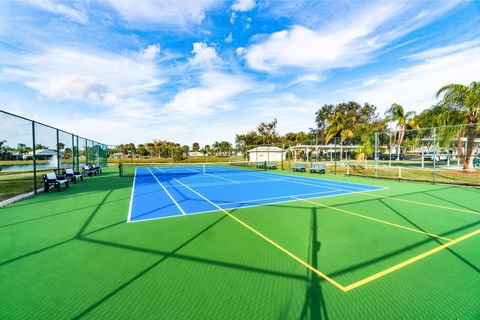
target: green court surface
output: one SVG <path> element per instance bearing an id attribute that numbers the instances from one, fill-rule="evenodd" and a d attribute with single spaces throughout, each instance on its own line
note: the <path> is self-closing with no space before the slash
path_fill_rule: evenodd
<path id="1" fill-rule="evenodd" d="M 0 319 L 68 319 L 75 318 L 98 319 L 199 319 L 480 319 L 480 189 L 342 176 L 324 175 L 316 178 L 383 186 L 384 190 L 312 199 L 149 221 L 126 223 L 130 200 L 133 178 L 120 178 L 113 167 L 100 176 L 91 178 L 66 190 L 39 195 L 0 209 Z"/>

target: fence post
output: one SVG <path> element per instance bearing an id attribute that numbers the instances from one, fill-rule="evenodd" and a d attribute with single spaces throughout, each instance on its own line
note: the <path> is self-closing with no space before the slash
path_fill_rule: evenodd
<path id="1" fill-rule="evenodd" d="M 377 167 L 378 149 L 378 132 L 375 132 L 375 136 L 374 157 L 374 177 L 377 177 Z"/>
<path id="2" fill-rule="evenodd" d="M 57 170 L 60 174 L 60 156 L 59 133 L 59 129 L 56 129 L 56 142 L 57 148 L 56 146 L 57 152 Z"/>
<path id="3" fill-rule="evenodd" d="M 36 143 L 35 136 L 35 121 L 32 121 L 32 139 L 33 145 L 32 152 L 33 162 L 34 188 L 34 194 L 37 194 L 37 184 L 36 186 L 37 181 L 36 162 L 36 154 L 35 147 Z"/>
<path id="4" fill-rule="evenodd" d="M 336 175 L 337 171 L 337 138 L 334 138 L 334 154 L 335 152 L 334 161 L 334 175 Z M 341 158 L 341 155 L 340 156 Z"/>
<path id="5" fill-rule="evenodd" d="M 289 143 L 287 154 L 288 160 L 288 170 L 290 170 L 291 166 L 291 159 L 292 155 L 291 146 Z"/>
<path id="6" fill-rule="evenodd" d="M 77 168 L 76 166 L 77 171 L 81 170 L 79 168 L 79 141 L 78 135 L 76 135 L 76 144 L 77 148 L 76 157 L 76 162 Z"/>
<path id="7" fill-rule="evenodd" d="M 433 141 L 434 145 L 433 160 L 433 173 L 432 182 L 435 183 L 436 167 L 437 150 L 436 141 L 436 127 L 434 127 L 433 130 Z"/>
<path id="8" fill-rule="evenodd" d="M 71 137 L 72 135 L 72 148 L 71 150 L 72 154 L 71 152 L 72 164 L 72 168 L 75 172 L 75 156 L 74 151 L 75 153 L 74 135 L 72 133 Z"/>
<path id="9" fill-rule="evenodd" d="M 284 144 L 282 144 L 281 157 L 281 170 L 284 170 L 284 152 L 285 148 Z"/>
<path id="10" fill-rule="evenodd" d="M 390 131 L 389 133 L 389 166 L 391 166 L 392 156 L 391 150 L 392 140 L 392 135 Z M 398 155 L 399 155 L 398 151 L 396 151 Z M 397 160 L 399 160 L 398 158 Z"/>

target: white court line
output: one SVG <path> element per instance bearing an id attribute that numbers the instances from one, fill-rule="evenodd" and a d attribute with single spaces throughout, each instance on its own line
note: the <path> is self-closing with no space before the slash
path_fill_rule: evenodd
<path id="1" fill-rule="evenodd" d="M 180 184 L 186 188 L 193 192 L 200 197 L 218 209 L 218 210 L 223 211 L 225 210 L 218 205 L 213 202 L 204 196 L 193 189 L 187 185 L 181 182 L 174 178 L 172 179 L 176 181 Z"/>
<path id="2" fill-rule="evenodd" d="M 344 190 L 339 189 L 336 189 L 327 191 L 319 192 L 309 193 L 290 195 L 280 196 L 278 197 L 264 198 L 248 200 L 233 202 L 223 201 L 218 205 L 223 206 L 231 204 L 238 204 L 255 202 L 267 200 L 273 200 L 286 198 L 290 198 L 302 196 L 313 195 L 323 194 L 333 192 L 339 191 L 341 192 Z"/>
<path id="3" fill-rule="evenodd" d="M 389 189 L 386 187 L 379 187 L 375 185 L 369 185 L 358 183 L 345 182 L 333 180 L 321 180 L 317 178 L 300 176 L 290 176 L 280 173 L 277 174 L 273 173 L 263 173 L 269 176 L 282 176 L 286 178 L 281 180 L 305 179 L 313 180 L 320 183 L 324 183 L 330 185 L 339 184 L 345 187 L 354 189 L 363 190 L 367 190 L 365 189 L 357 186 L 363 186 L 371 188 L 372 187 L 379 188 L 377 189 L 371 189 L 368 191 L 375 191 L 383 189 Z M 260 173 L 255 175 L 260 176 Z M 254 173 L 249 173 L 252 174 L 256 174 Z"/>
<path id="4" fill-rule="evenodd" d="M 137 168 L 135 168 L 133 183 L 131 194 L 129 209 L 128 213 L 127 222 L 131 222 L 131 216 L 133 201 L 134 192 L 136 181 L 137 172 Z"/>
<path id="5" fill-rule="evenodd" d="M 300 184 L 312 186 L 320 188 L 324 188 L 334 190 L 340 190 L 344 191 L 343 189 L 333 188 L 330 186 L 332 186 L 331 184 L 329 185 L 330 187 L 328 187 L 324 185 L 313 184 L 304 182 L 297 181 L 289 179 L 275 179 L 275 180 L 288 182 Z M 253 173 L 249 174 L 252 175 L 256 175 Z"/>
<path id="6" fill-rule="evenodd" d="M 174 203 L 184 216 L 186 214 L 179 204 L 176 201 L 173 197 L 164 186 L 157 178 L 151 170 L 149 167 L 148 169 L 152 175 L 158 183 L 163 189 Z M 176 180 L 175 178 L 174 180 Z"/>
<path id="7" fill-rule="evenodd" d="M 221 208 L 224 210 L 235 210 L 246 209 L 254 207 L 273 205 L 293 202 L 297 202 L 301 201 L 304 202 L 303 199 L 299 200 L 292 198 L 287 199 L 289 200 L 280 201 L 276 201 L 268 203 L 256 204 L 248 205 L 239 207 L 225 208 Z M 173 218 L 186 217 L 194 215 L 208 213 L 217 212 L 220 210 L 216 209 L 214 210 L 210 210 L 198 212 L 192 212 L 182 216 L 176 215 L 169 216 L 163 217 L 150 218 L 138 220 L 131 221 L 131 223 L 135 223 L 139 222 L 156 220 Z M 319 197 L 305 198 L 310 199 L 322 198 L 342 196 L 359 193 L 371 192 L 372 190 L 359 191 L 355 191 L 341 190 L 345 193 L 334 194 L 330 195 L 326 195 Z M 178 186 L 183 186 L 182 184 Z M 218 205 L 221 207 L 223 205 Z"/>
<path id="8" fill-rule="evenodd" d="M 205 172 L 204 174 L 215 177 L 216 178 L 231 182 L 236 183 L 236 184 L 241 182 L 239 182 L 239 181 L 226 178 L 218 176 L 213 174 L 207 173 Z"/>
<path id="9" fill-rule="evenodd" d="M 227 182 L 214 182 L 210 183 L 194 183 L 188 184 L 192 187 L 200 187 L 219 186 L 223 186 L 221 185 L 228 186 L 233 185 L 233 183 Z M 241 184 L 246 184 L 259 183 L 281 181 L 280 179 L 262 179 L 260 180 L 249 180 L 237 181 L 239 182 L 234 185 Z M 171 184 L 166 186 L 166 188 L 174 188 L 183 185 L 177 184 Z"/>

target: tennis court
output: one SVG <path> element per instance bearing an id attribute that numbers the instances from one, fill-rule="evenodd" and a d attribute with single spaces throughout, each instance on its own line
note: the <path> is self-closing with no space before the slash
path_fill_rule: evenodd
<path id="1" fill-rule="evenodd" d="M 299 173 L 283 170 L 265 171 L 216 165 L 206 168 L 190 165 L 189 169 L 150 165 L 132 167 L 132 174 L 119 178 L 117 168 L 107 168 L 101 176 L 87 178 L 81 185 L 74 185 L 64 191 L 38 195 L 3 208 L 0 213 L 0 293 L 0 318 L 82 318 L 243 319 L 478 319 L 480 315 L 478 300 L 480 293 L 480 189 L 355 177 Z"/>
<path id="2" fill-rule="evenodd" d="M 260 171 L 256 172 L 251 170 L 222 163 L 214 164 L 181 165 L 159 164 L 136 168 L 128 221 L 139 221 L 178 216 L 202 213 L 227 209 L 234 209 L 306 199 L 377 190 L 384 188 L 382 187 L 298 177 L 281 176 Z"/>

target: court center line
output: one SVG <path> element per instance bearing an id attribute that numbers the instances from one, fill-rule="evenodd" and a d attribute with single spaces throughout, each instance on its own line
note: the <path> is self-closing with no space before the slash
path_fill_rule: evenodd
<path id="1" fill-rule="evenodd" d="M 339 189 L 340 188 L 332 188 L 332 185 L 327 186 L 323 185 L 314 184 L 303 182 L 293 180 L 289 179 L 275 179 L 279 181 L 283 181 L 287 182 L 300 184 L 305 185 L 313 186 L 318 188 L 322 188 L 335 190 L 339 190 Z M 344 190 L 345 189 L 341 189 L 340 190 L 344 191 Z M 348 191 L 349 190 L 345 190 L 346 191 Z"/>
<path id="2" fill-rule="evenodd" d="M 338 189 L 336 190 L 332 190 L 320 192 L 306 193 L 302 194 L 288 195 L 276 197 L 247 200 L 234 202 L 222 202 L 219 206 L 229 205 L 232 204 L 238 204 L 255 202 L 268 200 L 272 200 L 288 198 L 304 196 L 313 195 L 319 195 L 327 193 L 339 192 L 337 191 L 343 192 L 342 190 Z M 269 203 L 265 204 L 268 205 Z"/>
<path id="3" fill-rule="evenodd" d="M 346 210 L 319 203 L 314 201 L 309 200 L 300 198 L 295 198 L 298 200 L 317 205 L 334 210 L 366 219 L 378 222 L 389 225 L 395 227 L 403 229 L 422 234 L 437 238 L 448 241 L 452 241 L 452 239 L 451 239 L 430 233 L 400 225 L 383 220 L 367 216 Z"/>
<path id="4" fill-rule="evenodd" d="M 184 215 L 186 215 L 185 211 L 182 208 L 168 191 L 151 170 L 149 167 L 148 169 L 152 175 L 158 183 L 163 189 L 170 198 L 181 212 Z"/>
<path id="5" fill-rule="evenodd" d="M 294 180 L 296 179 L 303 180 L 308 179 L 314 182 L 320 183 L 321 185 L 325 185 L 325 184 L 330 186 L 335 185 L 340 185 L 344 187 L 349 188 L 363 190 L 375 191 L 377 189 L 371 189 L 372 187 L 377 188 L 379 187 L 375 186 L 374 186 L 362 184 L 356 184 L 348 182 L 345 182 L 333 180 L 320 180 L 319 178 L 300 176 L 289 176 L 284 174 L 280 174 L 265 173 L 263 174 L 273 177 L 282 176 L 285 178 L 280 180 L 296 181 Z M 361 186 L 368 187 L 368 189 L 363 188 L 358 186 Z M 256 175 L 261 175 L 257 173 Z M 256 173 L 252 173 L 250 174 L 254 174 Z"/>
<path id="6" fill-rule="evenodd" d="M 438 205 L 427 203 L 410 200 L 393 197 L 375 194 L 363 193 L 366 195 L 371 196 L 369 197 L 385 198 L 393 200 L 405 202 L 422 205 L 427 206 L 444 209 L 462 212 L 470 213 L 478 215 L 480 215 L 480 212 L 464 209 L 452 207 Z"/>
<path id="7" fill-rule="evenodd" d="M 479 229 L 442 245 L 405 261 L 373 275 L 354 283 L 349 285 L 345 287 L 345 291 L 349 291 L 370 282 L 404 267 L 418 261 L 435 253 L 458 243 L 474 236 L 480 233 L 480 229 Z"/>
<path id="8" fill-rule="evenodd" d="M 214 203 L 204 196 L 187 185 L 186 185 L 174 178 L 172 179 L 193 192 L 200 197 L 242 225 L 246 228 L 254 233 L 269 243 L 273 246 L 289 256 L 327 281 L 332 284 L 339 289 L 345 292 L 345 288 L 343 286 L 312 266 L 297 256 L 281 246 L 249 225 L 238 218 L 226 210 Z"/>
<path id="9" fill-rule="evenodd" d="M 234 183 L 226 182 L 208 182 L 204 183 L 191 183 L 190 186 L 194 187 L 198 187 L 207 186 L 205 187 L 212 186 L 232 185 Z M 258 183 L 271 182 L 280 181 L 277 179 L 262 179 L 260 180 L 247 180 L 239 181 L 234 184 L 249 184 Z M 173 188 L 181 185 L 176 184 L 173 184 L 166 186 L 166 188 Z"/>
<path id="10" fill-rule="evenodd" d="M 222 177 L 209 173 L 205 172 L 204 174 L 215 177 L 216 178 L 231 182 L 235 183 L 236 184 L 240 183 L 239 181 L 235 180 Z"/>

